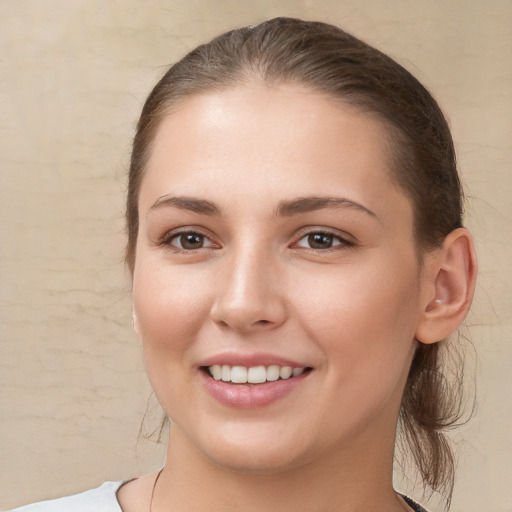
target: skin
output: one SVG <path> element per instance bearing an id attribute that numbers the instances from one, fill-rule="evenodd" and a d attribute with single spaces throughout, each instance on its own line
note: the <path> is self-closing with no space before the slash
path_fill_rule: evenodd
<path id="1" fill-rule="evenodd" d="M 417 342 L 415 336 L 424 327 L 425 310 L 435 297 L 436 257 L 426 257 L 421 265 L 414 241 L 412 206 L 393 179 L 384 123 L 318 93 L 293 85 L 270 87 L 257 83 L 189 98 L 159 126 L 140 193 L 139 206 L 140 223 L 133 280 L 135 326 L 142 342 L 149 379 L 172 423 L 167 462 L 154 495 L 152 510 L 277 510 L 318 511 L 409 510 L 392 488 L 392 462 L 396 425 L 404 385 Z M 262 352 L 292 359 L 313 369 L 291 392 L 263 408 L 238 408 L 219 403 L 206 391 L 201 365 L 207 358 L 226 352 L 247 355 Z M 118 493 L 124 511 L 148 510 L 155 474 L 129 482 Z M 309 196 L 342 198 L 351 201 L 301 209 L 293 201 Z M 182 249 L 182 230 L 200 235 L 198 248 Z M 209 202 L 219 212 L 191 211 L 199 206 L 176 199 L 184 197 Z M 328 235 L 322 247 L 310 248 L 308 235 L 319 231 Z M 278 212 L 285 201 L 289 208 Z"/>

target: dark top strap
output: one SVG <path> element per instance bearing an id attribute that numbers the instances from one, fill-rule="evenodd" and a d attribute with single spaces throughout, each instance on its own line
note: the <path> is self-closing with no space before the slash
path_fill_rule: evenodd
<path id="1" fill-rule="evenodd" d="M 423 507 L 416 503 L 411 499 L 408 497 L 404 495 L 402 495 L 403 498 L 410 507 L 416 512 L 427 512 Z"/>

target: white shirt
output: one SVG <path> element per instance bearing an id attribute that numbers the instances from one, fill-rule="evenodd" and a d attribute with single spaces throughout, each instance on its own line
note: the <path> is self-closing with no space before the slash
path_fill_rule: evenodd
<path id="1" fill-rule="evenodd" d="M 100 487 L 70 496 L 52 500 L 44 501 L 24 506 L 12 510 L 9 512 L 123 512 L 117 499 L 117 491 L 124 482 L 104 482 Z"/>

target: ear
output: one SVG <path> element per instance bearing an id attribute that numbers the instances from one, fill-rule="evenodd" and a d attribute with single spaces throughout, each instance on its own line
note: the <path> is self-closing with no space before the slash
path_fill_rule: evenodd
<path id="1" fill-rule="evenodd" d="M 416 339 L 420 342 L 426 344 L 434 343 L 445 338 L 456 330 L 464 320 L 469 310 L 475 289 L 477 270 L 477 262 L 473 239 L 469 231 L 461 227 L 451 232 L 445 239 L 440 250 L 425 258 L 425 284 L 421 318 L 416 331 Z"/>
<path id="2" fill-rule="evenodd" d="M 139 335 L 139 331 L 137 318 L 135 312 L 132 312 L 132 326 L 136 334 Z"/>

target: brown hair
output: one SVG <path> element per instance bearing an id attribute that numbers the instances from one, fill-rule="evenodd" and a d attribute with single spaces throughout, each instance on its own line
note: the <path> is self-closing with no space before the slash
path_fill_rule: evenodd
<path id="1" fill-rule="evenodd" d="M 147 98 L 138 123 L 133 145 L 129 177 L 126 217 L 128 236 L 126 262 L 133 272 L 138 228 L 138 197 L 144 170 L 159 123 L 177 104 L 189 96 L 210 90 L 218 90 L 257 80 L 267 83 L 294 83 L 306 86 L 378 117 L 388 126 L 394 160 L 393 177 L 411 201 L 414 210 L 415 232 L 419 252 L 438 247 L 452 230 L 462 226 L 462 193 L 456 166 L 455 153 L 449 128 L 440 108 L 425 87 L 406 70 L 388 56 L 338 28 L 328 24 L 285 18 L 276 18 L 254 26 L 230 31 L 195 49 L 168 70 Z M 444 432 L 459 420 L 461 408 L 460 385 L 450 385 L 444 376 L 441 354 L 444 343 L 419 345 L 411 367 L 403 398 L 400 416 L 401 436 L 409 446 L 424 483 L 434 490 L 444 494 L 449 504 L 454 481 L 454 458 Z"/>

